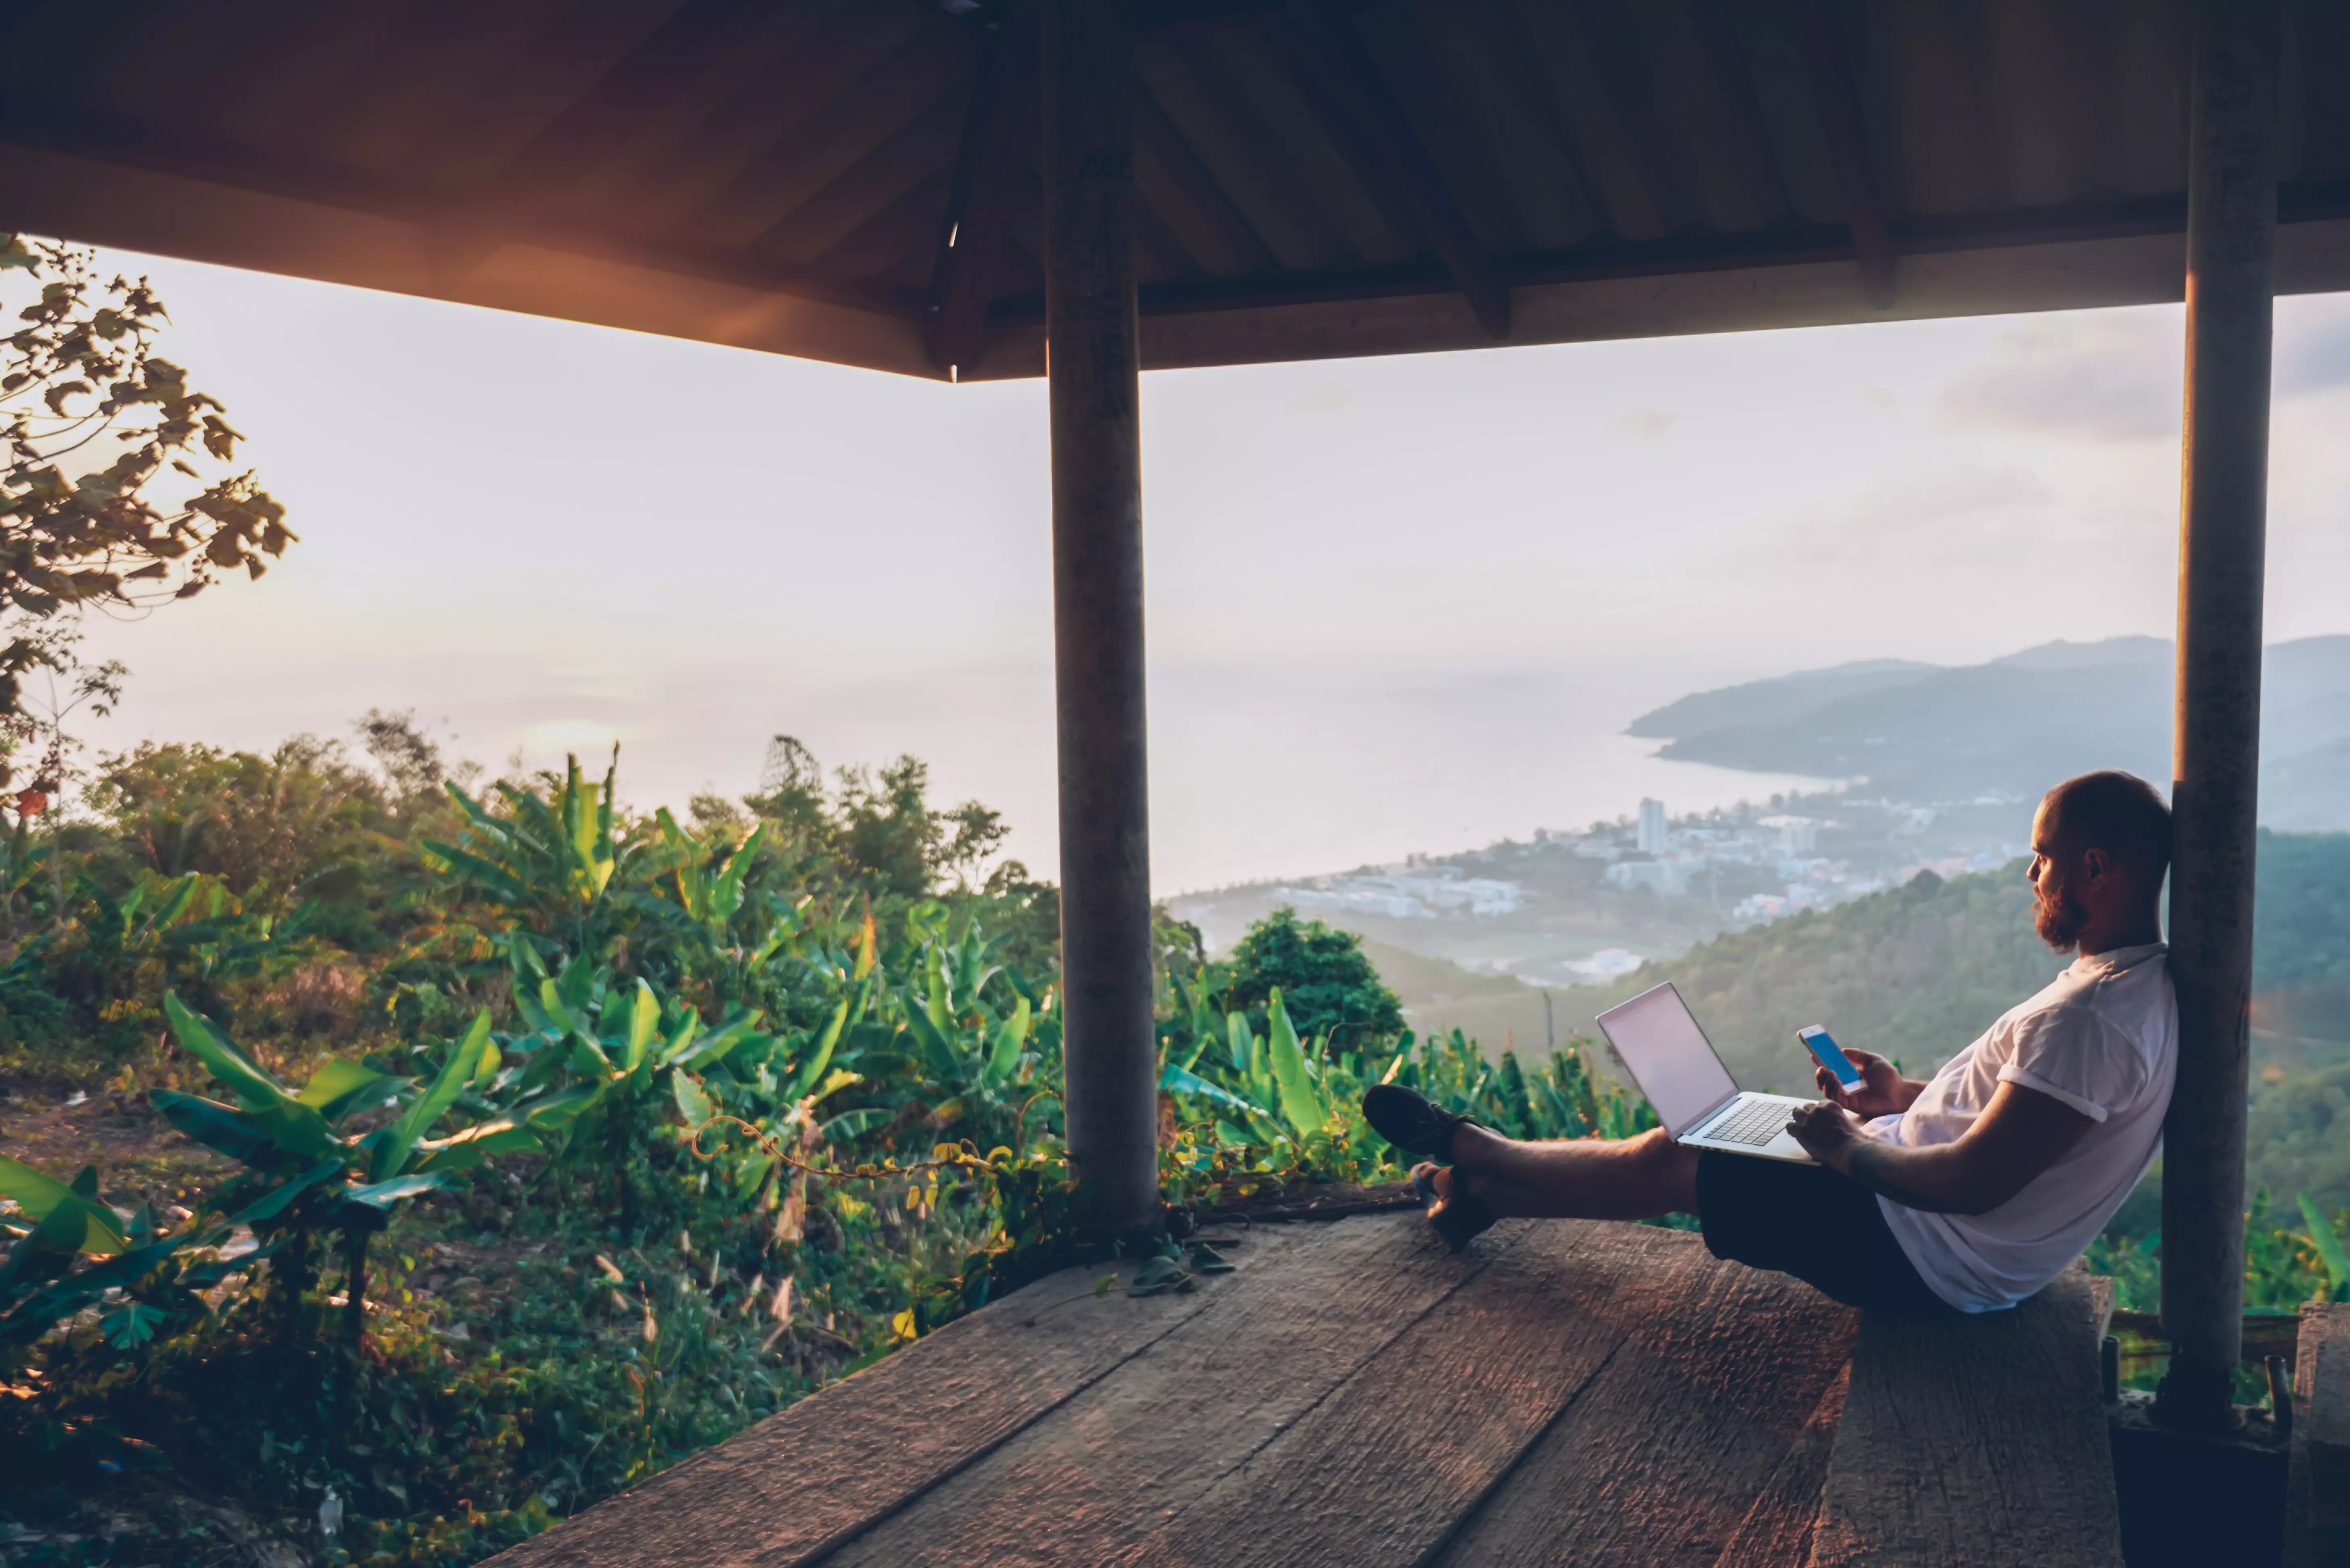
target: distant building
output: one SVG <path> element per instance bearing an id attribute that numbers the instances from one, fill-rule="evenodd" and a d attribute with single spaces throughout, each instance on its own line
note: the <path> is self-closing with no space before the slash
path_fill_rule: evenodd
<path id="1" fill-rule="evenodd" d="M 1646 887 L 1664 896 L 1679 896 L 1686 891 L 1691 876 L 1698 867 L 1696 863 L 1680 860 L 1648 860 L 1644 861 L 1619 861 L 1606 867 L 1606 879 L 1611 886 L 1629 889 Z"/>
<path id="2" fill-rule="evenodd" d="M 1396 919 L 1433 919 L 1448 915 L 1491 918 L 1514 913 L 1523 903 L 1520 885 L 1499 879 L 1458 877 L 1448 866 L 1441 876 L 1367 872 L 1316 879 L 1315 886 L 1282 888 L 1277 896 L 1302 908 L 1383 916 Z"/>
<path id="3" fill-rule="evenodd" d="M 1567 962 L 1564 968 L 1585 982 L 1609 982 L 1641 967 L 1646 960 L 1622 948 L 1608 948 L 1595 953 L 1587 959 Z"/>
<path id="4" fill-rule="evenodd" d="M 1668 829 L 1664 804 L 1655 799 L 1644 798 L 1638 807 L 1637 846 L 1640 852 L 1655 856 L 1662 856 L 1668 848 Z"/>

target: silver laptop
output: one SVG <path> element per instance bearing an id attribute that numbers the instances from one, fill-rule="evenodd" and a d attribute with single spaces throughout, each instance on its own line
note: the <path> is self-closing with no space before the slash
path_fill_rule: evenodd
<path id="1" fill-rule="evenodd" d="M 1698 1023 L 1673 985 L 1668 981 L 1598 1015 L 1596 1022 L 1674 1141 L 1682 1145 L 1802 1163 L 1815 1163 L 1785 1128 L 1792 1108 L 1813 1102 L 1790 1096 L 1740 1091 Z"/>

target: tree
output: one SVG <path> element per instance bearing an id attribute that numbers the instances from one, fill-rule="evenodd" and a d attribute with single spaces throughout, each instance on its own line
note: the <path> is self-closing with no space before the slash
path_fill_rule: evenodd
<path id="1" fill-rule="evenodd" d="M 218 572 L 242 568 L 256 579 L 296 536 L 285 525 L 285 508 L 257 486 L 250 471 L 207 479 L 207 470 L 232 462 L 238 440 L 219 400 L 189 387 L 186 371 L 152 352 L 165 311 L 146 280 L 100 279 L 91 251 L 12 235 L 0 240 L 0 280 L 21 271 L 39 290 L 0 351 L 0 612 L 15 633 L 0 649 L 0 716 L 17 711 L 21 675 L 36 666 L 56 668 L 55 647 L 36 624 L 68 609 L 92 604 L 144 607 L 191 597 L 211 584 Z"/>
<path id="2" fill-rule="evenodd" d="M 1280 989 L 1285 1009 L 1300 1036 L 1309 1039 L 1326 1030 L 1336 1045 L 1351 1049 L 1369 1038 L 1399 1034 L 1406 1025 L 1398 997 L 1382 981 L 1354 933 L 1333 929 L 1322 921 L 1300 922 L 1295 909 L 1284 905 L 1253 923 L 1220 968 L 1228 978 L 1224 989 L 1225 1007 L 1246 1012 L 1261 1028 L 1272 991 Z"/>
<path id="3" fill-rule="evenodd" d="M 743 805 L 804 854 L 827 860 L 842 881 L 884 898 L 917 898 L 945 891 L 998 893 L 1025 883 L 1025 869 L 1012 862 L 996 867 L 993 877 L 982 874 L 1009 832 L 998 813 L 973 800 L 945 809 L 931 805 L 928 764 L 908 755 L 877 771 L 861 765 L 838 769 L 829 794 L 815 755 L 794 737 L 777 734 L 770 744 L 759 794 L 746 797 Z"/>

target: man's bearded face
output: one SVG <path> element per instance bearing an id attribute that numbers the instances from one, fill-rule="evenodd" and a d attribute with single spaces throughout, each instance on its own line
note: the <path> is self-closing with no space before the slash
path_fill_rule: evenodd
<path id="1" fill-rule="evenodd" d="M 2059 951 L 2073 949 L 2091 918 L 2087 909 L 2074 898 L 2060 877 L 2053 874 L 2043 877 L 2036 888 L 2035 929 L 2042 940 Z"/>

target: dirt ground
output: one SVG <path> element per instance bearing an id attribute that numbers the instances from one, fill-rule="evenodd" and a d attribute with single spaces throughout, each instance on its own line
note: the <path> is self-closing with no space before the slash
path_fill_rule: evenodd
<path id="1" fill-rule="evenodd" d="M 160 1215 L 175 1204 L 184 1206 L 234 1171 L 233 1163 L 180 1135 L 149 1109 L 142 1095 L 126 1096 L 104 1089 L 61 1091 L 55 1084 L 0 1080 L 0 1152 L 64 1181 L 86 1166 L 97 1167 L 102 1196 L 123 1208 L 150 1200 Z"/>

